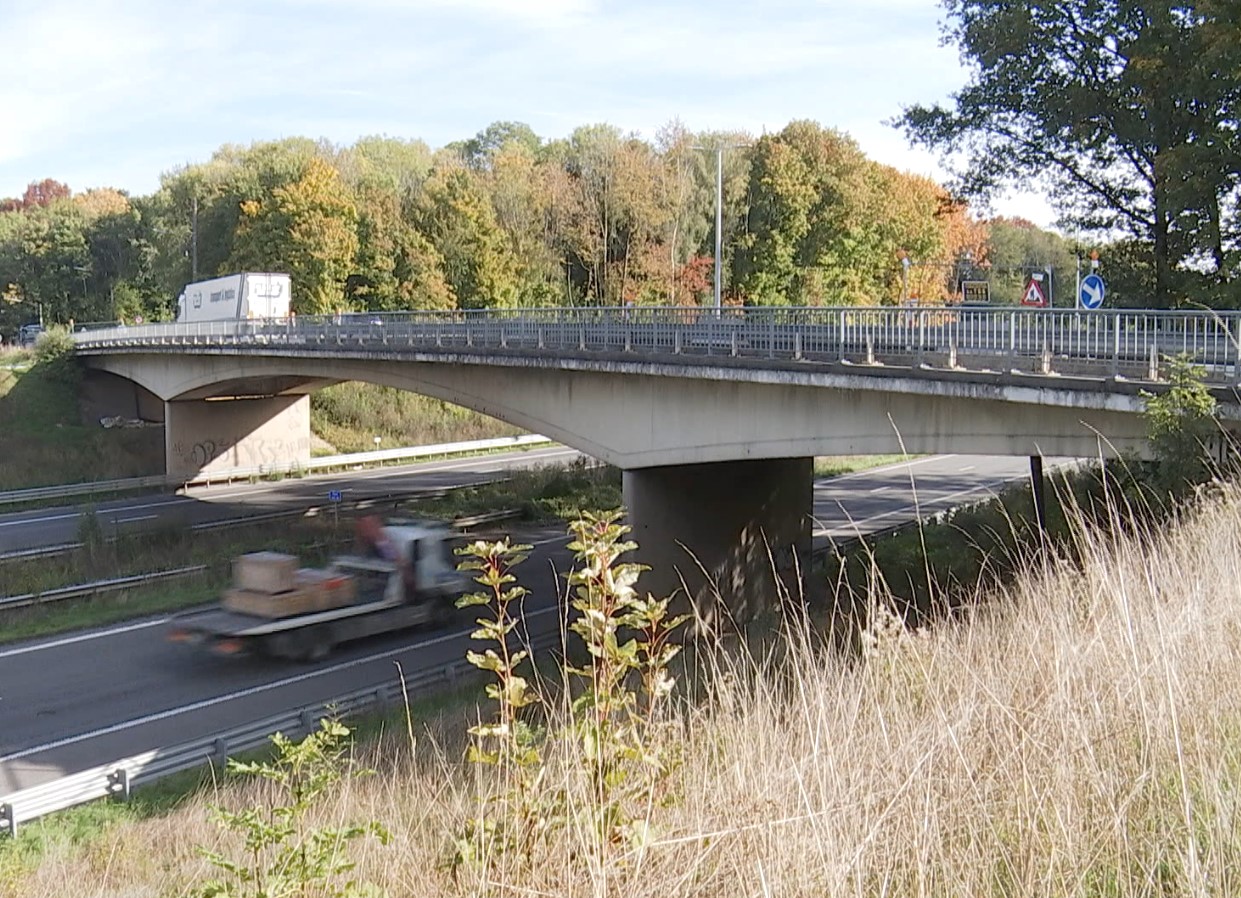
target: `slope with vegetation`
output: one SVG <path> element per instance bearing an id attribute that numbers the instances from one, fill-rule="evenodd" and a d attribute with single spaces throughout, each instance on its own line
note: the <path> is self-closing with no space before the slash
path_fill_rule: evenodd
<path id="1" fill-rule="evenodd" d="M 591 735 L 596 703 L 570 705 L 556 686 L 529 674 L 503 694 L 538 688 L 542 704 L 511 712 L 532 724 L 510 754 L 495 754 L 503 732 L 485 726 L 471 735 L 454 719 L 413 720 L 358 748 L 357 760 L 377 774 L 339 780 L 328 797 L 302 808 L 290 840 L 349 824 L 382 822 L 384 838 L 358 838 L 347 850 L 358 867 L 347 875 L 396 895 L 541 894 L 587 895 L 848 894 L 1092 895 L 1234 894 L 1240 850 L 1234 816 L 1241 702 L 1230 685 L 1241 658 L 1241 603 L 1232 587 L 1241 569 L 1241 489 L 1227 486 L 1173 526 L 1112 539 L 1084 533 L 1076 544 L 1077 563 L 1055 554 L 1032 560 L 1019 580 L 953 623 L 913 632 L 874 594 L 860 648 L 843 654 L 789 604 L 770 638 L 703 651 L 680 673 L 677 691 L 650 710 L 640 701 L 641 733 L 612 728 L 603 743 Z M 97 894 L 185 894 L 223 874 L 195 846 L 202 846 L 249 869 L 295 876 L 297 868 L 275 869 L 276 852 L 245 853 L 241 832 L 214 829 L 210 809 L 288 806 L 282 790 L 242 780 L 207 789 L 167 815 L 123 820 L 78 841 L 42 840 L 37 825 L 0 849 L 0 894 L 22 895 Z M 465 746 L 489 741 L 500 765 L 463 763 Z M 589 587 L 601 569 L 585 563 L 576 585 Z M 333 859 L 344 857 L 345 843 L 328 839 Z M 611 775 L 597 779 L 604 745 Z"/>

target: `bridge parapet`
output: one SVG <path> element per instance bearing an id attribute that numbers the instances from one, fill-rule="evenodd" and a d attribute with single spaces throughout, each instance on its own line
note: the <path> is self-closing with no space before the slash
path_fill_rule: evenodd
<path id="1" fill-rule="evenodd" d="M 517 350 L 551 356 L 567 353 L 622 353 L 639 357 L 700 356 L 724 359 L 822 361 L 960 368 L 969 365 L 1157 380 L 1162 360 L 1179 354 L 1204 367 L 1212 382 L 1234 384 L 1241 376 L 1241 313 L 1128 310 L 983 309 L 954 307 L 736 308 L 727 309 L 655 307 L 614 308 L 576 307 L 509 310 L 414 311 L 361 316 L 300 316 L 294 319 L 164 324 L 87 331 L 73 335 L 82 354 L 206 347 L 264 351 L 285 347 L 305 353 L 367 350 L 390 355 L 412 350 Z"/>

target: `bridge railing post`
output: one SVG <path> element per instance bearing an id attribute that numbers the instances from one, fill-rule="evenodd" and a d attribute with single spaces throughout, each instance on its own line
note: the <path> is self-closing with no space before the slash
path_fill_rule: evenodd
<path id="1" fill-rule="evenodd" d="M 1113 377 L 1119 376 L 1119 371 L 1121 347 L 1121 331 L 1122 321 L 1120 313 L 1116 313 L 1112 317 L 1113 336 L 1111 360 L 1111 373 Z"/>

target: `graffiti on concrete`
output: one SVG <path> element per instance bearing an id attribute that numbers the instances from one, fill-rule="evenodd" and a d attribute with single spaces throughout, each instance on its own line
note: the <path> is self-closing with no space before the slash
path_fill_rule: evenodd
<path id="1" fill-rule="evenodd" d="M 178 470 L 192 469 L 202 471 L 210 468 L 219 469 L 236 467 L 247 468 L 291 463 L 310 457 L 310 437 L 273 439 L 259 436 L 252 436 L 236 440 L 226 438 L 218 439 L 202 439 L 193 443 L 176 442 L 171 447 L 171 452 L 179 464 Z"/>

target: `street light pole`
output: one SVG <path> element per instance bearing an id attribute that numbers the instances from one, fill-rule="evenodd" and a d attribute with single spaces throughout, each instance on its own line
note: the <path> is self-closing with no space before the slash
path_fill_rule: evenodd
<path id="1" fill-rule="evenodd" d="M 722 307 L 722 228 L 723 218 L 722 214 L 723 198 L 723 157 L 725 149 L 736 149 L 749 146 L 749 144 L 720 144 L 715 147 L 716 159 L 716 184 L 715 229 L 714 284 L 713 304 L 717 314 Z M 705 150 L 711 148 L 703 145 L 692 145 L 690 149 Z"/>
<path id="2" fill-rule="evenodd" d="M 717 158 L 715 238 L 714 283 L 714 306 L 718 315 L 722 305 L 722 208 L 723 178 L 722 171 L 724 146 L 717 147 L 716 154 Z"/>

